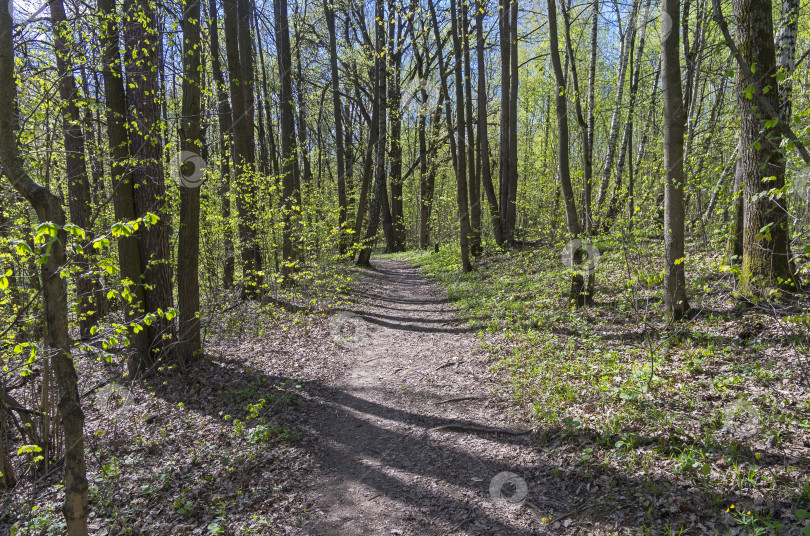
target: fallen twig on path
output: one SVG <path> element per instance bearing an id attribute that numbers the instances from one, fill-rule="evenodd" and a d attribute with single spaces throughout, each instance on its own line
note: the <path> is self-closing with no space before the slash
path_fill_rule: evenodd
<path id="1" fill-rule="evenodd" d="M 452 423 L 435 427 L 428 430 L 429 431 L 447 430 L 460 431 L 469 431 L 487 433 L 501 433 L 511 435 L 524 435 L 532 432 L 532 430 L 519 431 L 515 431 L 499 428 L 495 428 L 472 426 Z"/>
<path id="2" fill-rule="evenodd" d="M 471 400 L 477 400 L 481 399 L 481 397 L 475 396 L 467 396 L 463 397 L 460 397 L 447 399 L 436 403 L 439 405 L 456 402 Z"/>

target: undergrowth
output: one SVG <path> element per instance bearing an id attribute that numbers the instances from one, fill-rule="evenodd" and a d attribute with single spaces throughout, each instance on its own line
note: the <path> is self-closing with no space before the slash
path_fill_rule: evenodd
<path id="1" fill-rule="evenodd" d="M 744 504 L 748 513 L 738 524 L 759 535 L 780 531 L 752 527 L 778 509 L 788 512 L 790 534 L 804 523 L 789 512 L 810 506 L 810 390 L 807 385 L 808 353 L 808 300 L 761 303 L 742 302 L 734 297 L 735 269 L 726 265 L 721 254 L 691 246 L 687 259 L 688 294 L 693 310 L 689 320 L 671 323 L 663 312 L 661 245 L 651 241 L 606 241 L 597 243 L 595 305 L 575 310 L 565 305 L 572 274 L 561 258 L 565 244 L 541 246 L 521 251 L 487 250 L 476 260 L 474 272 L 462 274 L 457 248 L 443 248 L 439 253 L 411 252 L 396 257 L 417 264 L 423 273 L 440 281 L 466 321 L 475 329 L 493 356 L 492 366 L 515 408 L 540 424 L 543 438 L 562 440 L 556 454 L 563 457 L 567 451 L 586 473 L 603 468 L 652 481 L 698 489 L 714 502 L 706 507 L 726 517 L 729 504 Z"/>

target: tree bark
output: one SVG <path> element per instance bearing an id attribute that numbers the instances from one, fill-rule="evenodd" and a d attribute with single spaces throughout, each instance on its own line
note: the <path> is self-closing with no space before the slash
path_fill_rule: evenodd
<path id="1" fill-rule="evenodd" d="M 481 179 L 490 210 L 490 215 L 495 241 L 498 246 L 502 246 L 504 242 L 497 197 L 494 190 L 489 155 L 489 150 L 487 114 L 486 66 L 484 58 L 484 52 L 483 21 L 485 12 L 483 0 L 476 0 L 476 47 L 478 70 L 478 85 L 477 89 L 478 109 L 478 117 L 477 132 L 481 165 Z"/>
<path id="2" fill-rule="evenodd" d="M 68 536 L 84 536 L 88 534 L 87 520 L 88 510 L 88 484 L 86 476 L 83 429 L 84 417 L 80 402 L 77 376 L 69 350 L 67 285 L 61 274 L 66 263 L 65 244 L 68 236 L 64 229 L 65 217 L 59 198 L 34 180 L 27 174 L 17 147 L 15 132 L 16 83 L 14 73 L 15 62 L 12 35 L 12 21 L 8 3 L 0 4 L 0 165 L 12 186 L 31 204 L 40 222 L 56 226 L 54 238 L 42 245 L 41 252 L 47 260 L 42 268 L 43 296 L 47 326 L 47 341 L 58 389 L 58 408 L 64 434 L 65 466 L 64 487 L 65 499 L 63 508 Z"/>
<path id="3" fill-rule="evenodd" d="M 619 117 L 622 106 L 623 97 L 625 86 L 626 72 L 631 45 L 628 38 L 633 34 L 634 23 L 638 5 L 638 0 L 634 0 L 630 18 L 621 37 L 621 52 L 616 91 L 616 103 L 612 115 L 607 148 L 607 152 L 602 170 L 601 180 L 598 194 L 596 207 L 597 211 L 601 210 L 607 195 L 607 191 L 615 157 L 619 131 Z"/>
<path id="4" fill-rule="evenodd" d="M 79 108 L 77 104 L 78 92 L 70 59 L 72 54 L 69 43 L 72 30 L 68 25 L 63 0 L 51 0 L 50 7 L 54 36 L 54 44 L 59 82 L 59 93 L 62 101 L 65 157 L 65 172 L 67 180 L 71 222 L 84 230 L 86 236 L 79 241 L 84 251 L 94 239 L 91 219 L 92 211 L 92 201 L 85 157 L 85 140 Z M 91 337 L 90 329 L 98 322 L 100 304 L 96 303 L 99 285 L 97 280 L 93 277 L 87 257 L 83 252 L 78 252 L 74 257 L 74 263 L 79 269 L 75 279 L 79 319 L 80 335 L 84 340 Z"/>
<path id="5" fill-rule="evenodd" d="M 262 260 L 257 238 L 255 199 L 255 162 L 252 53 L 249 18 L 249 10 L 245 0 L 224 0 L 224 23 L 226 42 L 226 51 L 229 74 L 233 122 L 230 129 L 234 140 L 234 164 L 236 171 L 235 189 L 239 219 L 238 231 L 241 252 L 242 270 L 242 296 L 246 298 L 258 297 L 263 279 L 258 275 L 262 266 Z"/>
<path id="6" fill-rule="evenodd" d="M 283 254 L 282 274 L 285 284 L 291 284 L 296 260 L 294 249 L 294 224 L 297 219 L 297 211 L 294 207 L 298 182 L 295 175 L 296 146 L 294 120 L 295 112 L 293 100 L 292 61 L 287 6 L 287 0 L 274 0 L 275 28 L 278 55 L 279 77 L 281 82 L 280 101 L 280 136 L 282 171 Z"/>
<path id="7" fill-rule="evenodd" d="M 221 197 L 221 214 L 223 221 L 223 245 L 224 253 L 223 276 L 223 288 L 228 289 L 233 288 L 235 267 L 233 235 L 231 221 L 231 204 L 230 193 L 231 175 L 230 164 L 233 148 L 231 137 L 229 130 L 233 122 L 231 109 L 221 64 L 216 0 L 209 0 L 209 7 L 212 73 L 217 101 L 217 111 L 219 131 L 220 174 L 222 184 L 218 191 Z"/>
<path id="8" fill-rule="evenodd" d="M 470 253 L 475 257 L 481 254 L 482 247 L 481 210 L 481 189 L 480 164 L 476 162 L 476 142 L 474 126 L 471 67 L 470 62 L 469 27 L 468 15 L 469 5 L 466 0 L 462 0 L 459 7 L 460 15 L 459 19 L 463 53 L 465 106 L 467 133 L 467 156 L 469 176 L 468 185 L 469 189 L 470 235 Z"/>
<path id="9" fill-rule="evenodd" d="M 375 77 L 374 106 L 377 112 L 377 139 L 371 139 L 375 145 L 375 170 L 374 193 L 370 209 L 368 226 L 362 246 L 357 261 L 357 266 L 369 266 L 373 243 L 378 231 L 381 212 L 385 212 L 383 203 L 387 204 L 387 195 L 385 171 L 385 159 L 387 130 L 385 96 L 385 92 L 387 72 L 386 65 L 387 61 L 384 53 L 386 36 L 385 28 L 386 20 L 384 0 L 376 0 L 375 29 Z M 388 230 L 386 234 L 387 243 L 390 243 Z M 388 217 L 390 222 L 390 211 Z"/>
<path id="10" fill-rule="evenodd" d="M 150 212 L 158 216 L 160 220 L 149 226 L 142 226 L 138 232 L 141 267 L 143 276 L 146 312 L 157 316 L 147 329 L 152 350 L 161 353 L 165 346 L 164 340 L 171 340 L 174 334 L 173 324 L 157 311 L 167 312 L 173 304 L 171 264 L 168 231 L 170 217 L 167 208 L 164 178 L 160 99 L 161 90 L 158 82 L 159 56 L 159 44 L 154 7 L 148 0 L 124 0 L 125 37 L 125 55 L 124 62 L 129 90 L 127 94 L 129 131 L 130 155 L 134 162 L 130 163 L 130 175 L 134 192 L 135 212 L 141 217 Z"/>
<path id="11" fill-rule="evenodd" d="M 127 117 L 126 96 L 123 84 L 119 47 L 119 31 L 114 0 L 99 0 L 98 6 L 105 20 L 101 33 L 101 47 L 103 51 L 102 73 L 104 82 L 106 102 L 107 131 L 111 157 L 111 172 L 114 210 L 116 219 L 122 222 L 131 222 L 138 218 L 134 201 L 134 189 L 129 167 L 129 136 L 126 125 Z M 123 235 L 117 238 L 120 271 L 122 280 L 128 281 L 129 291 L 133 298 L 125 307 L 125 314 L 128 322 L 136 322 L 146 304 L 141 271 L 141 253 L 136 233 L 128 236 Z M 129 336 L 135 351 L 128 359 L 128 369 L 130 376 L 134 378 L 153 364 L 153 357 L 150 351 L 150 342 L 147 329 L 139 329 L 138 333 L 131 329 Z"/>
<path id="12" fill-rule="evenodd" d="M 573 271 L 571 287 L 568 298 L 569 304 L 579 307 L 592 302 L 592 289 L 586 288 L 584 273 L 577 268 L 582 264 L 583 248 L 579 246 L 578 238 L 582 233 L 577 211 L 570 173 L 569 134 L 567 105 L 565 91 L 566 82 L 561 63 L 557 27 L 556 0 L 547 0 L 547 4 L 549 28 L 549 42 L 552 67 L 555 79 L 555 98 L 558 132 L 558 171 L 565 207 L 566 218 L 568 231 L 574 238 L 570 244 Z"/>
<path id="13" fill-rule="evenodd" d="M 789 243 L 787 201 L 785 196 L 776 199 L 766 193 L 773 189 L 783 189 L 785 180 L 785 170 L 783 157 L 779 149 L 782 137 L 775 125 L 766 121 L 779 119 L 766 116 L 758 106 L 749 87 L 748 72 L 737 76 L 740 123 L 740 141 L 739 162 L 744 205 L 743 252 L 740 282 L 740 289 L 744 293 L 775 286 L 792 286 L 794 282 L 789 262 Z M 733 5 L 739 50 L 745 63 L 756 66 L 755 72 L 750 73 L 755 85 L 764 90 L 762 97 L 774 111 L 779 107 L 779 92 L 775 77 L 777 70 L 773 36 L 772 5 L 771 0 L 734 0 Z"/>
<path id="14" fill-rule="evenodd" d="M 664 221 L 665 267 L 664 287 L 665 293 L 665 306 L 674 320 L 680 320 L 689 309 L 686 292 L 685 280 L 684 225 L 685 216 L 683 199 L 684 177 L 683 167 L 685 114 L 681 86 L 681 72 L 679 52 L 679 27 L 673 23 L 671 33 L 662 35 L 661 61 L 664 109 L 664 163 L 666 170 L 664 193 Z M 663 0 L 662 13 L 674 21 L 678 21 L 680 13 L 680 0 Z"/>
<path id="15" fill-rule="evenodd" d="M 205 169 L 185 169 L 181 166 L 178 172 L 185 177 L 189 175 L 196 177 L 196 181 L 180 180 L 180 207 L 178 241 L 178 279 L 179 335 L 178 356 L 181 364 L 189 363 L 201 358 L 199 271 L 200 184 Z M 182 114 L 179 136 L 182 150 L 199 156 L 202 144 L 201 115 L 201 60 L 200 56 L 201 34 L 200 23 L 201 17 L 200 0 L 188 0 L 185 6 L 182 22 L 183 48 Z"/>
<path id="16" fill-rule="evenodd" d="M 344 254 L 347 248 L 346 231 L 348 206 L 347 201 L 345 176 L 346 177 L 344 145 L 343 120 L 342 113 L 343 109 L 340 96 L 339 73 L 337 59 L 337 44 L 335 22 L 335 12 L 329 0 L 324 0 L 324 8 L 329 36 L 329 53 L 332 78 L 331 83 L 332 89 L 333 111 L 335 126 L 336 160 L 337 172 L 338 205 L 339 241 L 339 253 Z"/>

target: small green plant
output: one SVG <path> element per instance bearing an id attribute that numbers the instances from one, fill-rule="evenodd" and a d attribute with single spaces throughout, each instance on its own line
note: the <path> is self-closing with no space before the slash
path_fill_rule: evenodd
<path id="1" fill-rule="evenodd" d="M 190 500 L 187 496 L 187 489 L 183 489 L 180 495 L 172 504 L 175 510 L 181 515 L 185 517 L 189 517 L 193 515 L 195 508 L 194 502 Z"/>

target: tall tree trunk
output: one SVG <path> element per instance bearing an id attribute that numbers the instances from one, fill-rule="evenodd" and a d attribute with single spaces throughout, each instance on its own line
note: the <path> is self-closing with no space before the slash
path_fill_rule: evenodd
<path id="1" fill-rule="evenodd" d="M 194 169 L 187 166 L 203 163 L 199 154 L 202 145 L 201 114 L 201 60 L 200 56 L 201 32 L 200 25 L 201 15 L 200 0 L 188 0 L 183 11 L 182 27 L 183 41 L 182 117 L 180 125 L 180 143 L 182 150 L 192 157 L 178 170 L 182 177 L 180 188 L 180 206 L 177 263 L 178 267 L 179 345 L 178 350 L 180 363 L 189 363 L 201 357 L 199 270 L 200 187 L 205 168 Z"/>
<path id="2" fill-rule="evenodd" d="M 458 138 L 456 153 L 457 202 L 460 219 L 460 240 L 463 271 L 468 272 L 472 270 L 472 265 L 469 257 L 470 251 L 469 241 L 472 232 L 470 220 L 467 175 L 466 132 L 466 118 L 465 107 L 463 58 L 462 41 L 460 32 L 467 30 L 459 26 L 460 17 L 455 0 L 450 0 L 451 20 L 451 28 L 455 61 L 456 114 L 457 124 L 456 134 Z M 437 45 L 440 61 L 442 57 L 441 44 Z M 452 130 L 448 129 L 448 133 L 452 138 Z M 442 77 L 445 84 L 447 79 Z M 516 86 L 514 79 L 512 83 Z M 517 0 L 512 0 L 515 4 Z"/>
<path id="3" fill-rule="evenodd" d="M 89 245 L 94 238 L 91 220 L 92 210 L 92 202 L 85 158 L 85 139 L 77 100 L 79 95 L 72 69 L 71 60 L 72 52 L 69 43 L 72 29 L 68 24 L 62 0 L 51 0 L 50 8 L 54 34 L 54 44 L 59 80 L 59 90 L 63 110 L 62 114 L 64 134 L 65 161 L 65 172 L 67 180 L 71 222 L 85 230 L 85 237 L 80 241 L 84 250 L 89 251 Z M 88 260 L 84 253 L 76 253 L 73 261 L 79 269 L 75 277 L 79 319 L 80 335 L 84 340 L 91 336 L 90 330 L 98 321 L 100 304 L 95 299 L 98 294 L 98 282 L 92 274 Z"/>
<path id="4" fill-rule="evenodd" d="M 583 150 L 584 154 L 584 163 L 583 167 L 584 179 L 584 199 L 583 208 L 586 225 L 586 232 L 591 233 L 593 229 L 593 211 L 592 204 L 594 179 L 593 174 L 594 145 L 595 131 L 595 106 L 596 66 L 598 42 L 598 24 L 600 15 L 599 0 L 594 0 L 592 17 L 589 70 L 587 134 Z"/>
<path id="5" fill-rule="evenodd" d="M 469 238 L 470 226 L 467 202 L 466 167 L 464 141 L 465 134 L 464 121 L 464 101 L 462 74 L 461 46 L 458 34 L 457 15 L 455 0 L 451 0 L 451 30 L 455 54 L 456 72 L 456 103 L 457 125 L 453 125 L 447 79 L 447 73 L 444 65 L 442 40 L 433 0 L 428 0 L 437 48 L 437 58 L 439 63 L 440 79 L 440 87 L 448 106 L 445 114 L 453 164 L 456 176 L 460 235 L 460 243 L 462 262 L 462 270 L 467 272 L 472 270 L 469 254 Z M 458 140 L 458 144 L 453 134 L 455 129 Z"/>
<path id="6" fill-rule="evenodd" d="M 356 248 L 362 241 L 362 230 L 365 216 L 368 211 L 368 204 L 369 190 L 371 187 L 373 172 L 374 152 L 379 134 L 379 109 L 376 105 L 376 97 L 374 97 L 374 101 L 371 120 L 369 127 L 369 133 L 368 146 L 366 150 L 363 165 L 363 172 L 356 216 L 354 239 Z M 376 80 L 375 82 L 375 92 L 376 90 Z"/>
<path id="7" fill-rule="evenodd" d="M 477 132 L 481 164 L 481 179 L 485 192 L 490 210 L 490 215 L 495 239 L 498 246 L 503 246 L 503 235 L 497 198 L 493 186 L 489 154 L 487 111 L 486 66 L 484 56 L 483 20 L 485 12 L 483 0 L 476 0 L 476 46 L 478 70 L 478 86 L 477 90 L 478 108 L 478 117 Z"/>
<path id="8" fill-rule="evenodd" d="M 619 129 L 619 122 L 625 86 L 626 72 L 631 45 L 628 38 L 632 36 L 639 0 L 634 0 L 631 14 L 624 31 L 621 36 L 621 50 L 616 92 L 616 102 L 613 112 L 609 133 L 606 158 L 602 169 L 601 180 L 597 200 L 596 209 L 600 211 L 606 198 L 618 141 Z"/>
<path id="9" fill-rule="evenodd" d="M 324 0 L 324 8 L 329 36 L 329 45 L 330 65 L 332 77 L 331 83 L 332 89 L 333 111 L 335 126 L 338 201 L 339 243 L 339 253 L 344 254 L 347 248 L 346 231 L 348 206 L 347 205 L 346 184 L 345 180 L 346 172 L 344 158 L 344 141 L 342 108 L 340 93 L 335 21 L 335 12 L 329 0 Z"/>
<path id="10" fill-rule="evenodd" d="M 558 171 L 565 207 L 566 219 L 568 231 L 574 238 L 570 243 L 571 265 L 573 269 L 571 288 L 568 299 L 570 304 L 580 307 L 592 302 L 592 293 L 586 286 L 584 273 L 578 268 L 582 263 L 583 250 L 578 237 L 582 234 L 570 174 L 569 134 L 567 104 L 565 93 L 566 82 L 561 63 L 557 27 L 556 0 L 547 0 L 547 4 L 549 28 L 549 41 L 552 67 L 554 72 L 555 82 L 555 97 L 558 131 Z"/>
<path id="11" fill-rule="evenodd" d="M 634 51 L 634 39 L 630 41 L 631 53 L 629 64 L 631 71 L 631 79 L 629 100 L 626 121 L 616 169 L 616 181 L 613 194 L 609 203 L 608 210 L 601 228 L 604 232 L 608 232 L 630 192 L 624 193 L 621 188 L 625 163 L 629 161 L 629 166 L 632 170 L 632 144 L 635 108 L 646 40 L 646 29 L 650 10 L 651 0 L 647 0 L 644 9 L 644 13 L 640 29 L 638 51 Z"/>
<path id="12" fill-rule="evenodd" d="M 402 128 L 401 93 L 401 86 L 402 39 L 403 22 L 389 23 L 388 59 L 390 58 L 392 71 L 389 75 L 388 96 L 388 105 L 390 117 L 390 168 L 391 190 L 391 210 L 392 224 L 390 250 L 396 252 L 405 251 L 406 236 L 403 209 L 402 156 L 401 132 Z M 389 0 L 389 13 L 396 13 L 396 0 Z"/>
<path id="13" fill-rule="evenodd" d="M 279 77 L 281 82 L 280 101 L 280 136 L 282 171 L 283 242 L 282 246 L 283 254 L 282 274 L 286 284 L 291 284 L 296 260 L 294 249 L 294 222 L 298 220 L 295 205 L 297 192 L 296 167 L 296 146 L 294 120 L 295 112 L 293 100 L 292 61 L 287 6 L 287 0 L 274 0 L 275 28 L 278 55 Z"/>
<path id="14" fill-rule="evenodd" d="M 588 235 L 592 229 L 590 209 L 590 199 L 591 195 L 590 186 L 592 181 L 590 165 L 591 156 L 588 137 L 589 133 L 589 126 L 585 119 L 582 108 L 576 59 L 574 53 L 571 36 L 571 22 L 565 0 L 561 0 L 560 4 L 564 26 L 566 53 L 566 57 L 571 68 L 573 90 L 576 116 L 580 129 L 583 148 L 583 166 L 584 176 L 582 226 Z"/>
<path id="15" fill-rule="evenodd" d="M 469 178 L 468 184 L 469 188 L 470 222 L 471 227 L 470 236 L 470 253 L 474 256 L 478 256 L 482 250 L 481 210 L 480 165 L 476 165 L 476 141 L 474 129 L 474 123 L 470 55 L 468 10 L 469 6 L 465 0 L 460 3 L 460 27 L 463 50 L 464 82 L 466 113 L 467 138 Z"/>
<path id="16" fill-rule="evenodd" d="M 512 48 L 510 44 L 510 24 L 511 4 L 510 0 L 499 0 L 499 20 L 501 67 L 501 82 L 500 95 L 501 99 L 500 116 L 500 137 L 499 148 L 500 218 L 503 241 L 509 243 L 512 239 L 514 222 L 509 215 L 514 213 L 513 205 L 510 212 L 510 184 L 511 166 L 510 162 L 511 152 L 510 148 L 511 136 L 511 129 L 510 125 L 511 115 L 510 108 L 512 104 L 510 87 L 511 83 L 510 71 L 511 67 L 510 59 Z"/>
<path id="17" fill-rule="evenodd" d="M 664 287 L 665 293 L 665 306 L 674 320 L 680 320 L 689 309 L 686 292 L 685 280 L 684 225 L 685 216 L 683 199 L 684 177 L 683 164 L 685 115 L 681 86 L 681 72 L 679 52 L 679 27 L 673 23 L 671 32 L 662 34 L 661 61 L 664 109 L 664 163 L 666 170 L 666 176 L 664 190 L 664 221 L 665 267 Z M 663 0 L 662 14 L 667 16 L 673 21 L 678 21 L 680 13 L 680 0 Z"/>
<path id="18" fill-rule="evenodd" d="M 298 115 L 297 119 L 298 153 L 302 163 L 304 184 L 307 189 L 311 188 L 312 178 L 313 177 L 309 155 L 306 114 L 306 97 L 302 70 L 301 55 L 302 41 L 297 27 L 295 28 L 296 38 L 297 80 L 297 91 Z"/>
<path id="19" fill-rule="evenodd" d="M 234 140 L 234 164 L 236 171 L 236 195 L 239 218 L 238 230 L 241 253 L 243 286 L 242 297 L 256 297 L 260 291 L 262 279 L 259 275 L 262 265 L 261 253 L 257 238 L 257 228 L 255 202 L 255 163 L 252 53 L 249 18 L 249 9 L 246 0 L 224 0 L 224 25 L 226 40 L 226 51 L 229 74 L 233 122 L 230 129 Z"/>
<path id="20" fill-rule="evenodd" d="M 386 137 L 387 133 L 385 97 L 385 88 L 387 73 L 386 64 L 387 60 L 384 53 L 386 35 L 385 28 L 386 20 L 384 0 L 376 0 L 375 17 L 375 81 L 374 100 L 375 116 L 377 120 L 377 139 L 371 138 L 375 145 L 375 169 L 374 192 L 369 215 L 369 221 L 363 244 L 358 256 L 357 266 L 369 266 L 373 243 L 378 231 L 381 211 L 385 219 L 383 203 L 387 204 L 385 168 Z M 390 212 L 388 218 L 390 222 Z"/>
<path id="21" fill-rule="evenodd" d="M 750 94 L 748 75 L 754 78 L 754 85 L 764 90 L 762 98 L 776 111 L 779 106 L 779 92 L 775 77 L 777 70 L 773 36 L 772 5 L 771 0 L 734 0 L 733 5 L 736 22 L 736 32 L 741 58 L 749 65 L 756 65 L 755 72 L 737 75 L 741 135 L 739 158 L 744 207 L 743 250 L 740 284 L 741 290 L 746 293 L 764 287 L 793 285 L 793 275 L 790 270 L 787 198 L 775 199 L 766 193 L 773 189 L 779 190 L 784 187 L 785 171 L 783 156 L 779 149 L 782 137 L 776 126 L 765 122 L 777 119 L 766 116 Z"/>
<path id="22" fill-rule="evenodd" d="M 124 62 L 129 90 L 127 94 L 130 154 L 135 163 L 130 163 L 130 175 L 134 190 L 135 213 L 142 217 L 150 211 L 161 219 L 148 227 L 142 226 L 139 231 L 139 240 L 141 269 L 145 286 L 145 311 L 156 315 L 159 309 L 165 312 L 173 305 L 172 280 L 168 230 L 170 217 L 166 205 L 166 190 L 164 180 L 160 99 L 156 97 L 161 94 L 158 78 L 160 41 L 158 37 L 154 7 L 148 0 L 124 0 L 125 37 L 125 55 Z M 173 338 L 173 325 L 161 314 L 147 328 L 152 349 L 160 352 L 164 347 L 164 340 Z"/>
<path id="23" fill-rule="evenodd" d="M 783 0 L 780 29 L 776 39 L 777 69 L 787 77 L 779 85 L 779 109 L 782 120 L 789 124 L 791 120 L 792 110 L 792 76 L 796 60 L 796 49 L 799 15 L 799 0 Z"/>
<path id="24" fill-rule="evenodd" d="M 59 198 L 32 179 L 25 170 L 18 150 L 15 132 L 16 81 L 14 74 L 15 62 L 12 35 L 12 20 L 8 2 L 0 4 L 0 165 L 10 183 L 31 205 L 36 212 L 41 223 L 49 223 L 57 226 L 55 239 L 42 246 L 41 253 L 46 260 L 42 268 L 43 298 L 47 323 L 47 342 L 58 388 L 58 408 L 64 435 L 65 463 L 63 512 L 68 536 L 84 536 L 88 534 L 87 520 L 88 510 L 88 484 L 86 476 L 83 429 L 84 419 L 78 389 L 78 379 L 69 350 L 67 284 L 61 275 L 66 263 L 65 245 L 68 233 L 64 230 L 65 216 Z"/>
<path id="25" fill-rule="evenodd" d="M 510 117 L 509 122 L 509 171 L 508 175 L 509 187 L 509 194 L 507 206 L 507 213 L 508 225 L 512 232 L 511 239 L 515 238 L 514 233 L 517 223 L 518 160 L 517 134 L 518 124 L 518 31 L 518 0 L 510 0 L 510 44 L 511 48 L 510 57 L 510 71 L 509 98 L 511 104 L 509 110 Z"/>
<path id="26" fill-rule="evenodd" d="M 127 126 L 127 108 L 119 48 L 119 31 L 114 0 L 99 0 L 98 6 L 104 18 L 104 26 L 101 32 L 101 45 L 103 53 L 102 73 L 104 82 L 106 102 L 107 133 L 111 155 L 111 175 L 115 218 L 121 222 L 130 222 L 138 218 L 135 207 L 133 182 L 129 167 L 130 150 Z M 141 269 L 141 255 L 137 234 L 119 236 L 117 240 L 121 279 L 129 282 L 129 292 L 133 297 L 131 301 L 125 304 L 125 315 L 129 322 L 136 321 L 146 304 Z M 129 377 L 136 378 L 139 372 L 146 370 L 153 364 L 153 357 L 150 351 L 150 340 L 146 328 L 136 332 L 130 331 L 129 336 L 135 351 L 128 359 Z"/>
<path id="27" fill-rule="evenodd" d="M 222 184 L 218 191 L 221 198 L 221 214 L 223 222 L 223 243 L 224 255 L 223 278 L 223 288 L 228 289 L 233 288 L 235 266 L 233 236 L 231 220 L 231 204 L 230 193 L 231 175 L 230 164 L 233 148 L 230 128 L 233 123 L 230 103 L 224 80 L 220 56 L 219 33 L 216 0 L 209 0 L 209 7 L 212 73 L 217 101 L 217 111 L 219 131 L 220 173 Z"/>

